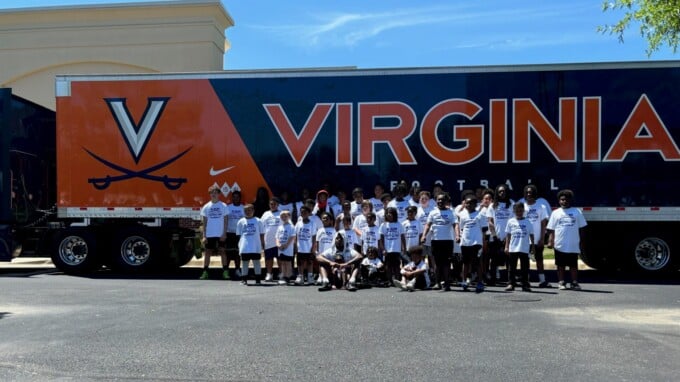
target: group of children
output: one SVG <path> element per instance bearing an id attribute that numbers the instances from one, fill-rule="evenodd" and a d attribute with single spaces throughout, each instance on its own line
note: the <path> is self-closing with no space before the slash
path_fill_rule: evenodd
<path id="1" fill-rule="evenodd" d="M 523 291 L 530 291 L 529 273 L 530 255 L 536 260 L 540 287 L 551 287 L 545 278 L 543 263 L 544 237 L 548 237 L 547 246 L 555 249 L 555 260 L 560 290 L 565 288 L 565 268 L 570 267 L 572 289 L 581 289 L 578 280 L 578 254 L 583 250 L 581 238 L 586 222 L 579 210 L 571 206 L 574 196 L 571 190 L 563 190 L 558 193 L 559 208 L 553 211 L 545 199 L 538 198 L 536 187 L 530 184 L 524 187 L 522 199 L 516 202 L 510 199 L 508 187 L 502 183 L 494 190 L 462 191 L 460 205 L 453 206 L 448 194 L 441 189 L 441 184 L 435 184 L 431 193 L 401 182 L 388 194 L 380 183 L 374 187 L 374 198 L 364 198 L 362 189 L 354 188 L 351 200 L 345 200 L 342 192 L 339 198 L 322 189 L 316 195 L 316 199 L 309 198 L 297 203 L 275 197 L 268 201 L 269 209 L 256 217 L 254 204 L 242 204 L 240 191 L 233 191 L 230 205 L 220 201 L 220 190 L 217 186 L 210 189 L 211 200 L 201 210 L 205 255 L 202 279 L 209 279 L 210 256 L 218 254 L 222 257 L 223 279 L 231 278 L 227 265 L 234 260 L 236 276 L 247 286 L 251 260 L 255 284 L 261 284 L 261 256 L 264 255 L 266 272 L 264 281 L 295 285 L 319 284 L 319 291 L 344 288 L 351 291 L 368 286 L 395 286 L 404 290 L 427 289 L 450 290 L 454 281 L 466 291 L 476 280 L 475 289 L 479 293 L 488 285 L 495 285 L 500 279 L 499 267 L 508 267 L 507 291 L 513 291 L 519 282 Z M 278 281 L 273 274 L 274 258 L 279 268 Z M 298 268 L 295 276 L 293 264 Z"/>

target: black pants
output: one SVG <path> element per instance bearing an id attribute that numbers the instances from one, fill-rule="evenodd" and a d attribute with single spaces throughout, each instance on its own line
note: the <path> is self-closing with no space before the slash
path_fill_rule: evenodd
<path id="1" fill-rule="evenodd" d="M 432 246 L 432 253 L 434 257 L 436 266 L 436 283 L 444 282 L 444 287 L 450 286 L 449 274 L 451 265 L 451 259 L 453 252 L 453 240 L 432 240 L 431 244 Z"/>
<path id="2" fill-rule="evenodd" d="M 515 277 L 517 270 L 517 261 L 519 258 L 521 270 L 521 282 L 523 286 L 529 286 L 529 254 L 527 253 L 513 252 L 509 254 L 509 260 L 508 264 L 509 270 L 508 275 L 508 280 L 511 285 L 516 285 Z"/>

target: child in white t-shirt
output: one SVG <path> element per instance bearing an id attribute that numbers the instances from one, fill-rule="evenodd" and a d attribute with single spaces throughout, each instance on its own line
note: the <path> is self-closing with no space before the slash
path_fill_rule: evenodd
<path id="1" fill-rule="evenodd" d="M 239 220 L 236 229 L 236 233 L 239 238 L 239 253 L 241 257 L 242 275 L 241 285 L 247 285 L 249 265 L 250 261 L 253 261 L 254 272 L 256 284 L 261 284 L 261 266 L 260 262 L 261 258 L 261 253 L 264 246 L 264 227 L 260 219 L 254 216 L 254 206 L 248 203 L 244 208 L 245 217 Z"/>
<path id="2" fill-rule="evenodd" d="M 385 222 L 380 225 L 380 246 L 383 250 L 388 279 L 390 280 L 396 277 L 398 277 L 401 263 L 401 257 L 402 253 L 405 249 L 405 239 L 402 224 L 397 221 L 398 213 L 397 208 L 389 206 L 385 210 Z"/>
<path id="3" fill-rule="evenodd" d="M 276 245 L 279 251 L 278 262 L 280 274 L 279 277 L 279 285 L 285 285 L 289 283 L 292 276 L 292 266 L 294 251 L 295 235 L 296 237 L 295 228 L 291 223 L 291 213 L 287 210 L 283 210 L 280 214 L 281 223 L 277 229 L 276 236 Z"/>
<path id="4" fill-rule="evenodd" d="M 514 291 L 516 284 L 517 261 L 520 260 L 521 272 L 521 282 L 523 291 L 531 291 L 528 277 L 529 273 L 529 256 L 530 246 L 534 239 L 534 230 L 531 222 L 525 216 L 525 207 L 524 203 L 517 203 L 513 205 L 514 217 L 509 219 L 505 225 L 503 233 L 505 237 L 504 243 L 505 253 L 509 256 L 508 267 L 508 285 L 505 290 L 508 291 Z"/>
<path id="5" fill-rule="evenodd" d="M 578 256 L 582 251 L 583 242 L 581 239 L 584 228 L 587 224 L 581 211 L 571 205 L 573 198 L 573 192 L 570 190 L 562 190 L 558 192 L 558 200 L 560 207 L 552 212 L 547 225 L 548 235 L 549 233 L 548 246 L 555 249 L 555 263 L 557 267 L 559 283 L 558 288 L 562 290 L 566 289 L 564 275 L 566 267 L 570 267 L 571 279 L 571 289 L 576 290 L 581 290 L 578 280 Z"/>
<path id="6" fill-rule="evenodd" d="M 423 250 L 422 246 L 417 246 L 409 248 L 408 253 L 411 259 L 409 263 L 401 269 L 401 280 L 392 280 L 395 286 L 403 290 L 413 291 L 416 289 L 429 289 L 430 285 L 430 281 L 428 267 L 423 255 Z"/>

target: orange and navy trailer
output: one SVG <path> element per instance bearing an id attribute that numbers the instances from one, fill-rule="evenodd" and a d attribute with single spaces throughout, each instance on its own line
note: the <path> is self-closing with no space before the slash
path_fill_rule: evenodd
<path id="1" fill-rule="evenodd" d="M 139 266 L 151 258 L 159 240 L 155 232 L 165 229 L 163 235 L 185 235 L 175 230 L 181 218 L 196 218 L 212 184 L 220 186 L 226 201 L 237 188 L 248 202 L 254 199 L 257 188 L 264 187 L 274 194 L 297 194 L 305 187 L 315 192 L 324 183 L 347 192 L 356 186 L 372 191 L 374 183 L 392 184 L 403 179 L 427 189 L 437 180 L 455 197 L 464 189 L 507 183 L 517 200 L 525 184 L 533 183 L 553 205 L 557 189 L 571 188 L 589 223 L 585 261 L 595 267 L 631 265 L 652 272 L 677 267 L 677 235 L 680 207 L 672 190 L 680 187 L 678 176 L 680 116 L 676 111 L 680 98 L 680 66 L 678 62 L 619 63 L 427 68 L 274 70 L 176 74 L 56 76 L 57 105 L 57 213 L 71 231 L 54 244 L 63 269 L 74 268 L 68 262 L 78 243 L 90 245 L 113 236 L 117 238 L 106 246 L 115 248 L 115 262 L 135 269 L 134 251 L 141 253 Z"/>

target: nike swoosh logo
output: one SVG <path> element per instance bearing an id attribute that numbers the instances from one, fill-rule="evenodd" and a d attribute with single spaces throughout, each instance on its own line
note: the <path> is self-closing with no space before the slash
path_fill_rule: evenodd
<path id="1" fill-rule="evenodd" d="M 211 176 L 216 176 L 220 174 L 230 170 L 234 168 L 236 166 L 233 166 L 218 170 L 213 170 L 215 169 L 211 166 L 210 170 L 209 172 Z"/>

